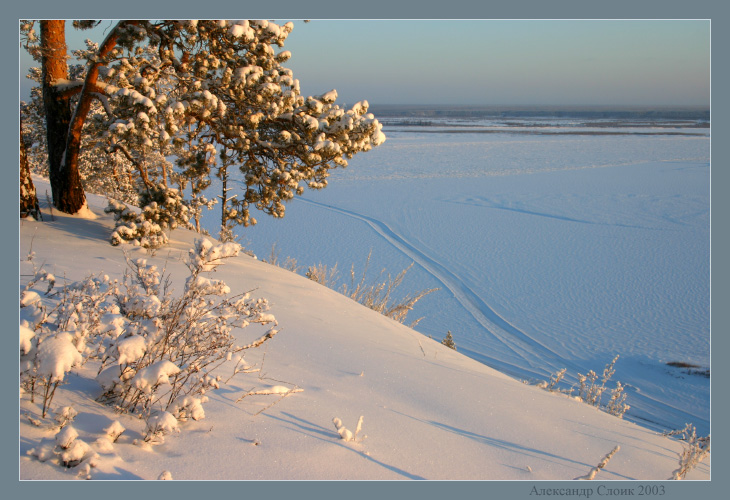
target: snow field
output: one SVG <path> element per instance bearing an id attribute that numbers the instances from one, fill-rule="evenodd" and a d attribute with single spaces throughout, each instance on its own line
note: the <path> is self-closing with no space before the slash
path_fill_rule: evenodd
<path id="1" fill-rule="evenodd" d="M 658 430 L 681 427 L 688 421 L 709 433 L 709 381 L 665 365 L 677 359 L 709 369 L 709 139 L 706 135 L 546 136 L 391 132 L 387 143 L 333 174 L 328 189 L 309 193 L 290 204 L 285 220 L 260 220 L 259 225 L 244 232 L 244 244 L 265 259 L 275 241 L 282 260 L 289 255 L 305 266 L 321 262 L 338 267 L 345 279 L 353 261 L 358 273 L 369 250 L 373 249 L 372 275 L 384 267 L 394 274 L 416 261 L 400 293 L 438 287 L 442 289 L 419 302 L 409 319 L 426 316 L 416 329 L 440 341 L 450 329 L 460 351 L 520 379 L 545 379 L 559 369 L 568 367 L 567 382 L 574 383 L 577 372 L 598 371 L 619 353 L 616 379 L 626 384 L 632 409 L 626 416 Z"/>

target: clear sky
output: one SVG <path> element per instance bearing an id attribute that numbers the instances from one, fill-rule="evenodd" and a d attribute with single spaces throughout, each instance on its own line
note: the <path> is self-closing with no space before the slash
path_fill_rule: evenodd
<path id="1" fill-rule="evenodd" d="M 402 20 L 314 20 L 308 23 L 298 21 L 285 46 L 294 56 L 285 64 L 301 82 L 302 94 L 317 94 L 336 88 L 342 102 L 351 104 L 365 98 L 372 104 L 518 105 L 674 106 L 710 106 L 710 21 L 580 20 L 573 21 L 521 20 L 406 21 Z M 103 33 L 83 32 L 76 40 L 88 37 L 100 42 Z M 21 56 L 21 97 L 25 95 L 23 60 Z M 78 44 L 69 33 L 69 44 L 78 48 Z"/>

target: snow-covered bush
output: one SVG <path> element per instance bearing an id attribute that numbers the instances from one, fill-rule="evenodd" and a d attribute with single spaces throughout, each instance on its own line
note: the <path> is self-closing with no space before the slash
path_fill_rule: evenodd
<path id="1" fill-rule="evenodd" d="M 59 454 L 62 464 L 69 468 L 78 466 L 82 461 L 94 458 L 96 454 L 90 446 L 84 441 L 78 438 L 78 433 L 75 433 L 70 436 L 64 436 L 65 441 L 59 443 L 59 435 L 68 430 L 73 430 L 69 425 L 59 432 L 56 438 L 59 449 Z"/>
<path id="2" fill-rule="evenodd" d="M 35 381 L 43 387 L 42 395 L 43 399 L 42 417 L 45 417 L 58 386 L 63 383 L 67 372 L 73 368 L 82 364 L 83 358 L 71 341 L 69 334 L 61 334 L 61 335 L 47 339 L 38 346 L 35 368 L 37 376 Z"/>
<path id="3" fill-rule="evenodd" d="M 320 263 L 313 266 L 309 266 L 305 274 L 306 277 L 313 281 L 326 287 L 334 289 L 337 287 L 338 275 L 337 263 L 331 268 L 325 264 Z"/>
<path id="4" fill-rule="evenodd" d="M 68 426 L 58 431 L 55 437 L 56 442 L 61 448 L 65 449 L 69 448 L 74 440 L 79 436 L 78 432 L 72 426 Z"/>
<path id="5" fill-rule="evenodd" d="M 371 309 L 376 311 L 401 323 L 405 322 L 406 317 L 418 301 L 427 295 L 438 290 L 438 288 L 423 290 L 400 299 L 394 299 L 393 295 L 397 288 L 401 285 L 406 274 L 413 267 L 413 263 L 394 277 L 389 273 L 384 280 L 385 268 L 381 271 L 379 279 L 370 284 L 366 283 L 368 270 L 372 254 L 372 251 L 368 256 L 360 280 L 356 281 L 354 263 L 351 267 L 350 274 L 351 280 L 350 287 L 345 283 L 339 289 L 342 294 Z M 338 275 L 337 264 L 331 268 L 324 264 L 320 264 L 316 266 L 310 266 L 305 275 L 312 280 L 333 289 L 337 289 Z M 423 317 L 408 324 L 411 328 L 415 327 Z"/>
<path id="6" fill-rule="evenodd" d="M 614 359 L 605 366 L 602 376 L 600 385 L 598 382 L 598 375 L 591 369 L 587 375 L 578 374 L 579 388 L 579 393 L 578 397 L 586 403 L 595 406 L 600 407 L 601 403 L 601 397 L 606 388 L 605 385 L 611 378 L 615 372 L 614 366 L 620 355 L 616 355 Z"/>
<path id="7" fill-rule="evenodd" d="M 229 297 L 230 290 L 224 282 L 207 278 L 203 274 L 216 268 L 224 259 L 238 254 L 240 247 L 237 243 L 213 244 L 205 239 L 196 241 L 195 249 L 190 251 L 187 265 L 190 273 L 181 296 L 175 297 L 165 287 L 162 273 L 142 260 L 130 264 L 131 272 L 126 275 L 117 297 L 118 306 L 126 321 L 123 334 L 112 340 L 104 356 L 98 379 L 104 389 L 101 399 L 123 412 L 137 412 L 148 415 L 161 411 L 169 412 L 179 419 L 204 419 L 205 392 L 223 385 L 222 376 L 213 374 L 214 370 L 244 350 L 258 347 L 278 332 L 272 327 L 260 339 L 243 346 L 235 345 L 234 328 L 243 328 L 252 323 L 277 325 L 276 320 L 268 311 L 268 302 L 264 299 L 254 299 L 248 294 Z"/>
<path id="8" fill-rule="evenodd" d="M 623 418 L 623 416 L 630 407 L 629 405 L 625 404 L 626 395 L 623 391 L 624 389 L 621 383 L 617 381 L 615 389 L 612 390 L 610 399 L 606 407 L 606 411 L 611 414 L 620 418 Z"/>
<path id="9" fill-rule="evenodd" d="M 245 345 L 236 345 L 233 330 L 253 323 L 278 325 L 265 300 L 252 298 L 249 293 L 231 296 L 229 287 L 222 281 L 209 278 L 206 274 L 240 251 L 240 245 L 233 243 L 214 244 L 207 240 L 198 240 L 189 253 L 186 264 L 190 272 L 180 296 L 174 296 L 165 273 L 141 259 L 128 261 L 129 269 L 121 282 L 102 276 L 91 276 L 52 293 L 49 289 L 44 300 L 32 287 L 49 279 L 50 275 L 39 270 L 21 295 L 20 353 L 21 357 L 20 387 L 31 396 L 41 395 L 45 417 L 56 390 L 70 369 L 92 359 L 100 363 L 97 379 L 104 391 L 100 399 L 122 412 L 137 412 L 147 417 L 159 412 L 168 412 L 179 420 L 204 418 L 205 393 L 226 383 L 214 371 L 230 360 L 238 360 L 233 374 L 239 373 L 243 350 L 259 347 L 278 332 L 272 327 L 256 340 Z"/>
<path id="10" fill-rule="evenodd" d="M 301 266 L 298 264 L 296 259 L 288 256 L 283 263 L 279 260 L 279 253 L 276 242 L 274 243 L 271 250 L 270 255 L 267 259 L 262 259 L 262 261 L 275 266 L 280 267 L 294 273 L 299 273 Z"/>
<path id="11" fill-rule="evenodd" d="M 146 432 L 144 441 L 150 443 L 160 443 L 164 441 L 164 436 L 170 434 L 180 432 L 177 417 L 166 411 L 161 411 L 149 417 L 146 422 Z"/>
<path id="12" fill-rule="evenodd" d="M 35 335 L 35 332 L 29 328 L 23 325 L 20 325 L 19 332 L 19 348 L 21 356 L 27 354 L 32 350 L 33 346 L 32 340 Z"/>
<path id="13" fill-rule="evenodd" d="M 114 445 L 122 434 L 126 429 L 119 421 L 115 420 L 114 422 L 104 429 L 104 434 L 97 438 L 94 443 L 97 450 L 102 453 L 111 453 L 114 449 Z"/>
<path id="14" fill-rule="evenodd" d="M 664 436 L 678 436 L 683 443 L 684 447 L 683 451 L 679 455 L 679 467 L 673 471 L 671 479 L 676 480 L 680 480 L 684 478 L 688 472 L 695 468 L 701 461 L 709 455 L 710 451 L 710 435 L 703 437 L 697 437 L 696 428 L 691 424 L 687 423 L 683 429 L 673 431 L 665 432 Z"/>
<path id="15" fill-rule="evenodd" d="M 616 382 L 616 387 L 611 391 L 608 403 L 602 407 L 601 397 L 606 390 L 606 384 L 615 373 L 614 366 L 620 355 L 616 355 L 612 361 L 606 365 L 599 383 L 599 377 L 592 369 L 585 375 L 578 373 L 577 377 L 579 385 L 577 398 L 583 402 L 602 409 L 610 414 L 621 418 L 631 408 L 625 403 L 627 396 L 624 392 L 624 387 L 620 382 Z M 537 383 L 537 387 L 553 392 L 564 393 L 572 397 L 575 386 L 568 389 L 560 389 L 559 385 L 568 370 L 564 368 L 552 374 L 549 381 L 544 380 Z"/>
<path id="16" fill-rule="evenodd" d="M 55 277 L 43 270 L 35 269 L 34 276 L 27 284 L 20 297 L 20 387 L 29 394 L 33 402 L 37 392 L 42 398 L 43 403 L 42 416 L 45 417 L 58 386 L 64 383 L 67 371 L 84 363 L 93 349 L 89 341 L 108 326 L 101 321 L 105 313 L 111 307 L 112 291 L 109 277 L 89 277 L 79 282 L 68 285 L 53 293 Z M 44 282 L 49 284 L 44 293 L 46 301 L 32 288 Z"/>
<path id="17" fill-rule="evenodd" d="M 34 276 L 26 285 L 20 296 L 20 315 L 21 337 L 20 341 L 21 345 L 21 350 L 28 352 L 31 346 L 27 343 L 35 336 L 35 331 L 45 320 L 47 313 L 39 292 L 32 290 L 33 287 L 43 282 L 47 282 L 47 288 L 43 293 L 47 295 L 55 287 L 55 277 L 51 274 L 42 269 L 38 269 L 34 267 Z M 32 254 L 29 254 L 29 261 L 32 261 Z M 26 327 L 30 332 L 21 330 Z"/>

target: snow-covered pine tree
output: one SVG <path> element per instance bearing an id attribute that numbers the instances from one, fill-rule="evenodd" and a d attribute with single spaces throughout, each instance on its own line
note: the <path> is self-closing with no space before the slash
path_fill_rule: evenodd
<path id="1" fill-rule="evenodd" d="M 440 342 L 444 345 L 454 350 L 457 350 L 456 345 L 453 339 L 453 337 L 450 331 L 447 331 L 446 337 Z"/>
<path id="2" fill-rule="evenodd" d="M 108 151 L 119 153 L 135 167 L 143 186 L 167 182 L 176 177 L 181 184 L 194 182 L 199 189 L 209 181 L 210 169 L 237 166 L 242 175 L 241 192 L 227 197 L 221 208 L 223 222 L 247 225 L 256 223 L 250 212 L 251 206 L 275 217 L 284 217 L 284 203 L 303 192 L 305 187 L 318 190 L 326 186 L 330 168 L 344 167 L 354 154 L 371 149 L 386 140 L 380 123 L 368 111 L 368 101 L 361 101 L 348 110 L 334 104 L 338 94 L 333 90 L 316 97 L 301 96 L 299 82 L 283 64 L 292 53 L 280 50 L 293 27 L 292 22 L 281 25 L 266 21 L 162 21 L 120 21 L 114 25 L 101 45 L 88 44 L 88 49 L 74 54 L 87 61 L 84 77 L 69 81 L 61 76 L 47 81 L 49 101 L 76 93 L 80 94 L 68 129 L 64 160 L 69 171 L 78 166 L 81 131 L 87 122 L 94 121 L 94 134 L 105 139 Z M 33 22 L 21 21 L 21 31 L 28 49 L 39 56 L 49 48 L 42 36 L 39 45 Z M 94 98 L 102 105 L 88 119 Z M 175 171 L 166 159 L 172 153 L 176 156 Z M 47 111 L 47 122 L 56 121 L 54 113 Z M 217 162 L 218 154 L 227 159 L 223 166 Z M 92 26 L 92 22 L 81 22 L 78 27 Z"/>

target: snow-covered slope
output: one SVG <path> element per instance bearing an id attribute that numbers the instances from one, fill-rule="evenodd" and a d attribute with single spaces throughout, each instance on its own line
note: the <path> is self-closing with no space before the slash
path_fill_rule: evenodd
<path id="1" fill-rule="evenodd" d="M 258 374 L 240 375 L 219 390 L 209 393 L 205 420 L 182 422 L 180 433 L 167 437 L 164 444 L 144 448 L 132 443 L 143 436 L 144 422 L 130 415 L 119 415 L 93 399 L 100 391 L 91 365 L 74 372 L 53 400 L 53 409 L 70 405 L 79 413 L 71 425 L 100 454 L 89 474 L 92 479 L 157 479 L 165 469 L 175 479 L 392 479 L 572 480 L 588 474 L 617 444 L 620 448 L 596 479 L 667 479 L 677 467 L 682 444 L 575 400 L 521 383 L 305 278 L 241 254 L 218 269 L 216 277 L 225 281 L 234 293 L 249 291 L 268 299 L 281 331 L 248 361 L 263 364 L 262 379 Z M 21 288 L 31 267 L 24 257 L 32 249 L 35 265 L 42 265 L 59 279 L 77 280 L 100 271 L 119 279 L 125 268 L 124 251 L 166 268 L 179 291 L 187 272 L 181 260 L 199 235 L 179 229 L 171 234 L 171 244 L 151 256 L 138 249 L 113 247 L 107 242 L 114 221 L 102 213 L 106 200 L 89 195 L 89 205 L 97 218 L 72 217 L 46 211 L 44 222 L 20 221 Z M 45 439 L 54 437 L 50 418 L 40 419 L 40 406 L 20 397 L 20 479 L 71 479 L 88 475 L 27 454 Z M 262 390 L 283 384 L 304 389 L 281 400 L 276 396 L 250 396 L 235 402 L 250 389 Z M 115 419 L 128 429 L 112 447 L 93 444 Z M 342 441 L 332 422 L 337 417 L 352 431 L 363 415 L 362 442 Z M 687 478 L 710 479 L 709 457 Z M 242 343 L 255 333 L 241 329 Z M 49 188 L 43 181 L 37 181 L 40 194 Z M 33 426 L 29 417 L 43 422 Z"/>

